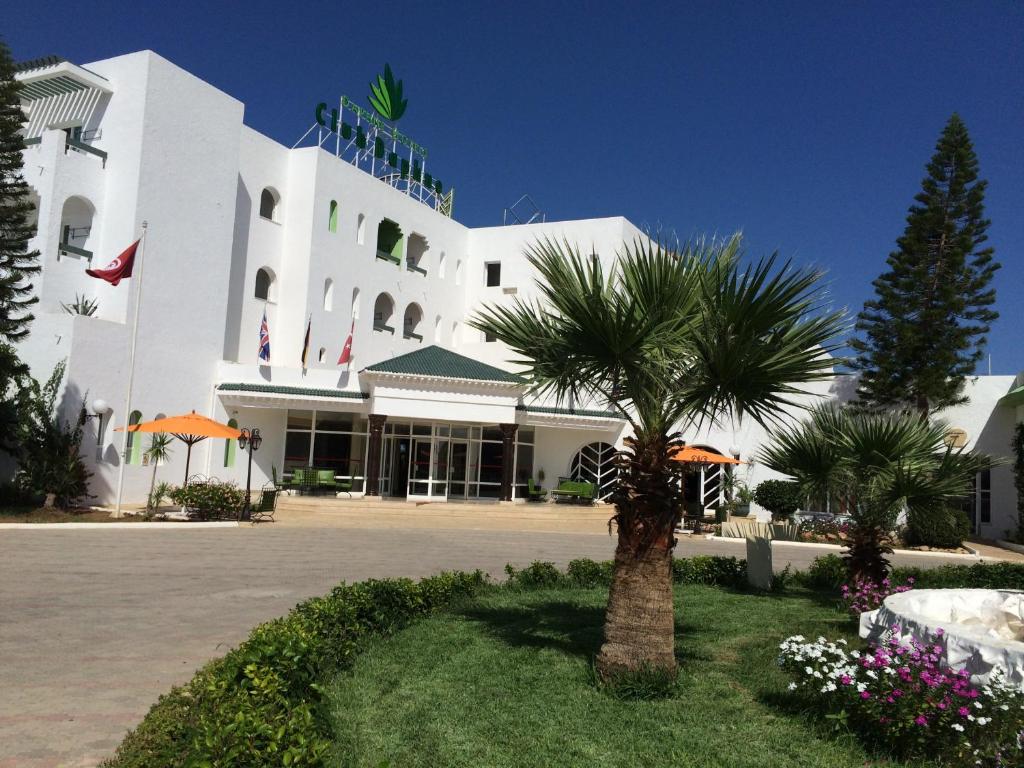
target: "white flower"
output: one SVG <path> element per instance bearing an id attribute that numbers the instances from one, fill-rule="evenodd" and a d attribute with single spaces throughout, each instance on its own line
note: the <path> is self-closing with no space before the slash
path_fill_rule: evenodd
<path id="1" fill-rule="evenodd" d="M 788 686 L 788 690 L 792 691 L 797 689 L 797 683 L 793 682 L 790 682 Z"/>
<path id="2" fill-rule="evenodd" d="M 965 727 L 958 723 L 954 723 L 951 727 L 955 730 L 961 733 L 965 731 Z"/>
<path id="3" fill-rule="evenodd" d="M 989 723 L 992 719 L 984 717 L 979 717 L 978 716 L 977 721 L 978 724 L 983 726 Z"/>
<path id="4" fill-rule="evenodd" d="M 974 707 L 978 709 L 982 709 L 984 707 L 983 706 L 980 702 L 976 701 L 973 704 Z"/>

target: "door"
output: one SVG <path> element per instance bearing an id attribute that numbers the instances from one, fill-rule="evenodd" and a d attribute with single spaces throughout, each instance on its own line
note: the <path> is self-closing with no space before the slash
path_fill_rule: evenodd
<path id="1" fill-rule="evenodd" d="M 405 498 L 407 494 L 410 461 L 409 456 L 410 442 L 409 438 L 398 438 L 393 440 L 393 449 L 390 478 L 390 495 L 399 498 Z"/>
<path id="2" fill-rule="evenodd" d="M 432 446 L 432 440 L 430 437 L 412 439 L 412 459 L 409 466 L 408 496 L 428 497 L 430 493 L 430 481 Z"/>
<path id="3" fill-rule="evenodd" d="M 433 455 L 434 465 L 432 469 L 430 496 L 433 498 L 446 499 L 448 487 L 447 483 L 450 445 L 448 439 L 436 439 L 434 443 Z"/>
<path id="4" fill-rule="evenodd" d="M 450 449 L 448 499 L 465 499 L 467 495 L 467 478 L 469 446 L 466 441 L 451 441 Z"/>

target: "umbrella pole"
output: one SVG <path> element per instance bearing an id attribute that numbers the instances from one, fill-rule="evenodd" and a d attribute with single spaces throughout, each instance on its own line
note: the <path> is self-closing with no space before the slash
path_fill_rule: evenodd
<path id="1" fill-rule="evenodd" d="M 188 482 L 190 459 L 191 451 L 193 443 L 191 442 L 187 442 L 187 454 L 185 472 L 184 485 L 187 486 Z"/>

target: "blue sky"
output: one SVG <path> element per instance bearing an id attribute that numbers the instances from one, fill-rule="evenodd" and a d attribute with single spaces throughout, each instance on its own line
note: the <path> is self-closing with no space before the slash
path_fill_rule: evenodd
<path id="1" fill-rule="evenodd" d="M 708 2 L 604 4 L 510 3 L 285 3 L 275 2 L 75 3 L 50 0 L 45 13 L 29 2 L 5 8 L 3 34 L 19 60 L 53 53 L 81 63 L 149 47 L 246 103 L 246 123 L 289 146 L 312 124 L 314 104 L 345 94 L 365 104 L 368 82 L 388 61 L 404 83 L 409 106 L 401 128 L 429 150 L 431 168 L 456 190 L 456 218 L 471 226 L 500 224 L 503 208 L 528 192 L 553 219 L 624 215 L 637 224 L 688 235 L 743 232 L 751 256 L 773 252 L 827 269 L 835 304 L 859 311 L 899 234 L 941 129 L 953 110 L 965 118 L 989 186 L 986 202 L 992 244 L 1003 267 L 996 280 L 1000 314 L 989 343 L 994 374 L 1024 370 L 1020 339 L 1024 309 L 1024 3 L 1007 0 L 963 2 Z"/>

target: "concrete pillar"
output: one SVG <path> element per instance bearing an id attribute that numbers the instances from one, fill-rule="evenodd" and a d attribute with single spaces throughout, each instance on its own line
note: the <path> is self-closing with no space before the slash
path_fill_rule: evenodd
<path id="1" fill-rule="evenodd" d="M 773 582 L 773 568 L 771 542 L 769 538 L 752 533 L 745 535 L 747 559 L 747 573 L 748 583 L 757 590 L 770 590 Z"/>
<path id="2" fill-rule="evenodd" d="M 514 481 L 515 449 L 515 437 L 518 424 L 499 424 L 502 434 L 502 446 L 503 444 L 501 499 L 505 501 L 511 501 Z"/>
<path id="3" fill-rule="evenodd" d="M 383 440 L 383 433 L 386 415 L 370 414 L 368 418 L 369 422 L 369 444 L 366 465 L 365 496 L 379 496 L 379 479 Z"/>

